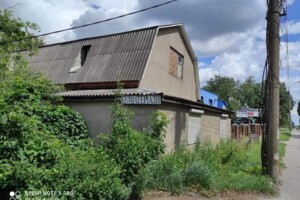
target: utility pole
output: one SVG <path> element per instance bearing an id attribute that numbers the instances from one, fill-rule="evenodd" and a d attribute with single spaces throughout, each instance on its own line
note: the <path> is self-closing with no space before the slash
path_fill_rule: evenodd
<path id="1" fill-rule="evenodd" d="M 280 19 L 280 4 L 279 0 L 267 0 L 268 2 L 267 22 L 268 36 L 268 42 L 267 46 L 269 67 L 268 82 L 269 96 L 269 100 L 268 107 L 269 115 L 268 120 L 266 125 L 267 143 L 267 167 L 266 171 L 268 175 L 274 178 L 278 178 L 279 170 L 279 159 L 278 148 L 279 126 L 279 94 L 280 90 L 279 71 L 279 53 L 280 37 L 279 33 Z"/>

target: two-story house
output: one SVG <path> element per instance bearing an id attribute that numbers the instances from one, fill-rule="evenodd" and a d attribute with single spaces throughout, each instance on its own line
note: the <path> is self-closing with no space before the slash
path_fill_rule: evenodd
<path id="1" fill-rule="evenodd" d="M 167 129 L 165 142 L 167 146 L 167 151 L 171 150 L 174 146 L 181 143 L 194 144 L 197 138 L 209 138 L 216 143 L 221 138 L 230 136 L 231 112 L 221 109 L 208 106 L 200 102 L 198 68 L 197 59 L 191 45 L 183 24 L 180 23 L 162 26 L 157 26 L 120 33 L 54 44 L 41 47 L 38 55 L 32 57 L 26 56 L 33 70 L 43 72 L 55 83 L 64 85 L 66 90 L 58 93 L 64 98 L 65 104 L 82 113 L 87 123 L 91 138 L 95 138 L 98 134 L 110 132 L 112 123 L 109 107 L 113 102 L 118 81 L 124 84 L 121 93 L 123 94 L 122 103 L 128 105 L 134 112 L 133 126 L 138 129 L 142 129 L 148 126 L 152 112 L 158 110 L 164 112 L 170 121 Z"/>

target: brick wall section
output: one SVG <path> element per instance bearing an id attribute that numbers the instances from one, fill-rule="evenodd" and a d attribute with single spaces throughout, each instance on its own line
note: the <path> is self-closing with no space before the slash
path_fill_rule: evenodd
<path id="1" fill-rule="evenodd" d="M 178 60 L 178 56 L 177 52 L 176 52 L 171 48 L 170 47 L 169 62 L 169 73 L 173 75 L 173 76 L 177 76 L 177 70 Z"/>

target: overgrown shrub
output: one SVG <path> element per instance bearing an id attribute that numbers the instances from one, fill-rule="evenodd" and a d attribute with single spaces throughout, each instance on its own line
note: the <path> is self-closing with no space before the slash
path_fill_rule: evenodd
<path id="1" fill-rule="evenodd" d="M 22 195 L 26 191 L 73 191 L 72 196 L 50 196 L 61 199 L 63 198 L 76 199 L 127 199 L 130 190 L 122 183 L 120 177 L 122 172 L 119 166 L 113 161 L 103 152 L 92 146 L 91 142 L 87 142 L 88 135 L 85 123 L 80 115 L 72 110 L 60 104 L 60 99 L 53 94 L 58 88 L 40 74 L 33 73 L 26 69 L 19 69 L 2 78 L 0 82 L 0 158 L 0 198 L 7 199 L 10 191 L 20 191 Z M 29 198 L 37 198 L 37 196 L 32 197 L 26 196 Z"/>
<path id="2" fill-rule="evenodd" d="M 192 186 L 197 186 L 203 188 L 209 188 L 212 182 L 212 176 L 211 172 L 205 163 L 201 161 L 196 159 L 193 153 L 185 148 L 186 147 L 181 146 L 169 155 L 166 155 L 157 161 L 154 161 L 148 164 L 146 168 L 142 172 L 138 178 L 139 184 L 142 190 L 165 190 L 169 191 L 173 194 L 177 194 L 181 192 L 186 188 Z"/>
<path id="3" fill-rule="evenodd" d="M 164 114 L 159 112 L 154 113 L 149 130 L 145 132 L 140 132 L 133 129 L 130 124 L 131 116 L 134 114 L 126 108 L 117 101 L 111 107 L 113 123 L 112 133 L 108 134 L 102 135 L 100 139 L 100 147 L 104 149 L 109 156 L 115 160 L 117 164 L 121 167 L 123 172 L 121 176 L 124 183 L 128 186 L 132 188 L 131 198 L 139 198 L 140 194 L 138 187 L 136 184 L 135 178 L 148 162 L 157 159 L 164 151 L 164 141 L 165 127 L 167 126 L 168 122 Z"/>
<path id="4" fill-rule="evenodd" d="M 55 106 L 51 106 L 44 112 L 39 113 L 42 121 L 47 127 L 48 130 L 52 132 L 61 140 L 69 144 L 73 144 L 77 142 L 76 141 L 80 139 L 84 139 L 88 138 L 88 130 L 85 122 L 82 117 L 79 113 L 75 112 L 70 108 L 65 106 L 59 105 Z"/>
<path id="5" fill-rule="evenodd" d="M 125 186 L 119 178 L 122 172 L 120 166 L 113 162 L 109 156 L 104 151 L 95 148 L 90 145 L 89 149 L 85 147 L 84 148 L 75 150 L 69 147 L 64 148 L 63 154 L 60 155 L 57 162 L 54 167 L 55 174 L 52 178 L 54 183 L 53 188 L 56 191 L 71 191 L 74 193 L 68 199 L 118 199 L 123 200 L 127 199 L 130 193 L 130 189 Z"/>

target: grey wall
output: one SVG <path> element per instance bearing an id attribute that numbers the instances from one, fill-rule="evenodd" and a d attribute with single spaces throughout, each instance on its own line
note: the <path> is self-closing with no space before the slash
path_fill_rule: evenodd
<path id="1" fill-rule="evenodd" d="M 187 144 L 188 130 L 188 125 L 189 107 L 179 104 L 164 102 L 163 100 L 162 105 L 132 105 L 128 106 L 134 113 L 132 124 L 135 129 L 140 130 L 149 127 L 149 123 L 153 112 L 158 110 L 164 112 L 170 122 L 166 130 L 165 145 L 166 143 L 166 152 L 170 152 L 176 145 L 183 144 Z M 100 134 L 111 132 L 112 122 L 109 108 L 113 101 L 90 100 L 88 101 L 69 101 L 65 102 L 66 105 L 81 113 L 85 119 L 87 123 L 90 135 L 92 138 L 96 138 Z M 204 114 L 201 114 L 201 134 L 202 138 L 209 138 L 214 143 L 218 143 L 220 140 L 220 115 L 221 114 L 209 111 L 204 111 Z M 227 118 L 228 135 L 230 136 L 231 120 Z"/>

